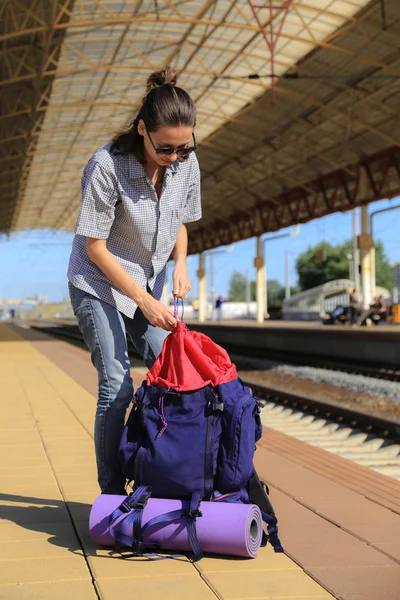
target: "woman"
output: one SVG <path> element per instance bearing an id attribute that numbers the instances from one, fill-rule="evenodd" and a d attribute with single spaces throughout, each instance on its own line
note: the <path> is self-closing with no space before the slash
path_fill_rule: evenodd
<path id="1" fill-rule="evenodd" d="M 148 77 L 147 92 L 138 114 L 127 130 L 94 154 L 85 167 L 82 180 L 82 203 L 77 222 L 68 271 L 71 302 L 85 341 L 91 352 L 91 360 L 98 372 L 98 398 L 94 434 L 99 486 L 104 494 L 124 494 L 125 482 L 118 462 L 118 450 L 126 409 L 134 395 L 126 339 L 127 332 L 149 369 L 160 353 L 165 338 L 177 323 L 171 310 L 160 302 L 165 278 L 166 264 L 171 255 L 175 262 L 173 277 L 173 295 L 183 299 L 190 289 L 186 260 L 187 248 L 187 233 L 184 223 L 201 219 L 200 174 L 197 160 L 193 151 L 196 147 L 194 131 L 196 113 L 193 101 L 184 90 L 176 86 L 176 73 L 168 67 Z"/>

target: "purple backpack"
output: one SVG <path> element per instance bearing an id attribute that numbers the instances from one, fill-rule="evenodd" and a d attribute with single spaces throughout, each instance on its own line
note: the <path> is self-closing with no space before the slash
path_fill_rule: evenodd
<path id="1" fill-rule="evenodd" d="M 128 480 L 134 481 L 133 494 L 111 515 L 110 526 L 125 512 L 130 512 L 118 532 L 114 532 L 116 540 L 135 548 L 138 553 L 142 546 L 141 512 L 150 495 L 154 497 L 190 500 L 190 509 L 181 513 L 188 517 L 188 528 L 195 559 L 201 558 L 202 554 L 196 535 L 195 520 L 200 515 L 199 508 L 201 500 L 212 500 L 218 498 L 227 502 L 255 503 L 259 506 L 268 528 L 268 535 L 264 534 L 263 545 L 269 540 L 277 552 L 283 552 L 278 536 L 277 520 L 267 494 L 267 488 L 258 478 L 253 465 L 255 445 L 262 435 L 262 428 L 260 416 L 260 402 L 252 395 L 252 391 L 239 378 L 215 386 L 209 385 L 192 392 L 177 392 L 172 389 L 152 386 L 144 382 L 135 395 L 133 407 L 123 432 L 120 447 L 120 455 L 124 474 Z M 168 522 L 178 516 L 167 513 L 156 522 Z M 134 539 L 127 539 L 125 533 L 134 522 Z"/>

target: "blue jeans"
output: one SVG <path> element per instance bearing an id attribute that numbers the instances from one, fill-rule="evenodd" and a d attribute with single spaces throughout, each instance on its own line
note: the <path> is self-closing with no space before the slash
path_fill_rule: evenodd
<path id="1" fill-rule="evenodd" d="M 98 399 L 95 419 L 94 436 L 98 476 L 98 480 L 102 493 L 123 495 L 126 481 L 121 471 L 118 455 L 118 450 L 127 408 L 132 400 L 134 391 L 130 370 L 126 334 L 128 334 L 147 367 L 151 367 L 160 353 L 168 332 L 150 324 L 138 308 L 133 319 L 123 316 L 116 308 L 69 284 L 71 303 L 85 342 L 91 353 L 91 360 L 98 372 Z"/>

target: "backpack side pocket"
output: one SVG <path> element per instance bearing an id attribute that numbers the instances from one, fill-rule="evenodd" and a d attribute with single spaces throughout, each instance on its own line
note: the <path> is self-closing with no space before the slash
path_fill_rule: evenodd
<path id="1" fill-rule="evenodd" d="M 218 393 L 224 403 L 223 424 L 218 462 L 216 489 L 222 493 L 231 492 L 245 487 L 253 471 L 253 460 L 256 441 L 261 437 L 262 429 L 257 400 L 253 397 L 249 388 L 244 387 L 239 380 L 218 386 Z"/>

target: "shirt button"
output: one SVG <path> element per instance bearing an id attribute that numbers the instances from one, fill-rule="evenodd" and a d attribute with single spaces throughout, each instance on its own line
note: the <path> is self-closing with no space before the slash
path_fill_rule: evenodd
<path id="1" fill-rule="evenodd" d="M 156 260 L 157 259 L 157 255 L 155 255 L 152 257 Z"/>

